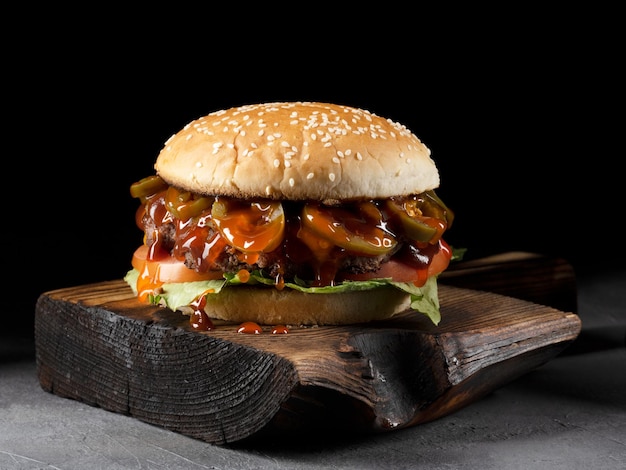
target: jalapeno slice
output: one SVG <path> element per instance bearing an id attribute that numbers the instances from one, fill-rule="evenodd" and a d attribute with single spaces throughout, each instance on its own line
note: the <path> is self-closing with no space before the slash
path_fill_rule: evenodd
<path id="1" fill-rule="evenodd" d="M 335 245 L 357 254 L 375 256 L 387 254 L 398 244 L 394 236 L 383 228 L 382 214 L 372 201 L 351 206 L 326 206 L 316 203 L 308 203 L 304 205 L 301 218 L 303 227 Z"/>
<path id="2" fill-rule="evenodd" d="M 156 175 L 152 175 L 144 178 L 132 184 L 130 188 L 130 195 L 135 198 L 144 199 L 166 189 L 168 185 L 162 178 Z"/>
<path id="3" fill-rule="evenodd" d="M 440 238 L 447 226 L 446 217 L 443 209 L 439 207 L 436 203 L 425 194 L 416 196 L 401 198 L 391 198 L 387 200 L 385 206 L 392 218 L 399 222 L 404 232 L 407 237 L 418 242 L 429 243 L 436 243 Z"/>
<path id="4" fill-rule="evenodd" d="M 210 208 L 214 200 L 214 197 L 203 196 L 197 195 L 190 192 L 181 190 L 174 187 L 170 186 L 165 195 L 165 204 L 167 209 L 172 215 L 180 220 L 184 221 L 201 214 L 205 210 Z"/>
<path id="5" fill-rule="evenodd" d="M 454 219 L 454 215 L 453 211 L 449 209 L 445 203 L 441 200 L 434 190 L 430 190 L 423 193 L 423 195 L 428 206 L 427 210 L 430 211 L 426 215 L 432 216 L 436 216 L 443 219 L 446 223 L 448 229 L 452 224 Z"/>
<path id="6" fill-rule="evenodd" d="M 277 248 L 284 238 L 285 226 L 285 214 L 281 203 L 276 201 L 238 201 L 218 196 L 212 206 L 211 215 L 218 230 L 222 236 L 230 245 L 244 253 L 269 252 Z"/>

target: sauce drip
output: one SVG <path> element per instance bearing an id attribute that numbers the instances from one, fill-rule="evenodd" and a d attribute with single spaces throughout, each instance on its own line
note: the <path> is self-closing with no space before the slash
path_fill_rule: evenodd
<path id="1" fill-rule="evenodd" d="M 176 226 L 176 241 L 172 253 L 178 260 L 185 260 L 186 256 L 193 260 L 198 272 L 205 272 L 218 269 L 215 264 L 219 256 L 227 246 L 227 242 L 212 228 L 210 214 L 203 214 L 197 217 L 183 221 L 179 220 Z"/>
<path id="2" fill-rule="evenodd" d="M 329 206 L 310 201 L 281 203 L 274 201 L 262 201 L 245 202 L 223 197 L 199 197 L 173 190 L 171 187 L 145 199 L 136 216 L 137 225 L 145 231 L 145 242 L 149 249 L 148 259 L 157 260 L 170 255 L 181 261 L 190 261 L 197 272 L 222 271 L 217 261 L 229 247 L 240 262 L 253 266 L 258 262 L 262 253 L 271 253 L 280 273 L 274 277 L 276 288 L 283 289 L 285 280 L 283 267 L 286 261 L 311 268 L 311 286 L 334 286 L 344 258 L 352 256 L 371 257 L 384 256 L 394 252 L 399 243 L 407 244 L 407 227 L 419 236 L 433 236 L 425 242 L 413 242 L 414 246 L 435 245 L 449 224 L 447 213 L 430 198 L 395 198 L 393 204 L 375 200 L 350 203 L 337 206 Z M 418 269 L 426 269 L 433 255 L 432 250 L 425 249 L 417 258 L 414 251 L 409 263 Z M 167 240 L 162 234 L 168 224 L 176 233 Z M 143 283 L 147 291 L 151 287 L 148 278 L 152 273 L 145 273 Z M 193 214 L 183 219 L 175 217 L 170 210 L 177 214 Z M 249 277 L 241 273 L 244 281 Z"/>
<path id="3" fill-rule="evenodd" d="M 207 279 L 221 278 L 223 265 L 233 266 L 233 259 L 246 266 L 238 272 L 240 281 L 248 282 L 251 270 L 262 260 L 271 259 L 275 289 L 283 289 L 294 267 L 303 270 L 297 276 L 314 287 L 331 286 L 348 279 L 349 272 L 342 271 L 348 258 L 383 258 L 398 262 L 415 270 L 414 280 L 418 286 L 425 282 L 432 259 L 441 253 L 439 240 L 452 222 L 453 215 L 431 190 L 419 195 L 378 200 L 355 201 L 337 205 L 327 205 L 314 201 L 276 201 L 266 200 L 242 201 L 220 196 L 198 196 L 149 179 L 134 189 L 140 193 L 141 204 L 135 215 L 137 226 L 144 231 L 144 242 L 148 251 L 145 259 L 157 261 L 172 257 Z M 140 298 L 146 301 L 159 295 L 158 262 L 155 266 L 139 269 L 138 289 Z M 193 312 L 191 320 L 194 329 L 209 330 L 214 326 L 202 308 L 203 298 L 191 305 Z"/>
<path id="4" fill-rule="evenodd" d="M 289 333 L 289 329 L 286 326 L 282 325 L 277 325 L 275 326 L 274 326 L 271 332 L 273 334 L 287 334 Z"/>
<path id="5" fill-rule="evenodd" d="M 211 292 L 206 292 L 196 298 L 190 305 L 193 311 L 190 317 L 190 324 L 194 330 L 209 331 L 215 327 L 213 323 L 206 313 L 204 309 L 206 305 L 206 294 Z"/>
<path id="6" fill-rule="evenodd" d="M 245 322 L 240 325 L 237 331 L 238 333 L 245 334 L 260 334 L 262 333 L 262 329 L 257 323 L 253 322 L 249 321 L 251 322 Z"/>
<path id="7" fill-rule="evenodd" d="M 254 322 L 248 321 L 249 322 L 244 322 L 239 325 L 237 332 L 241 334 L 262 334 L 263 330 L 261 326 Z M 289 329 L 283 325 L 277 325 L 272 328 L 271 333 L 274 334 L 285 334 L 289 333 Z"/>
<path id="8" fill-rule="evenodd" d="M 232 246 L 243 253 L 250 253 L 271 252 L 281 244 L 284 236 L 285 218 L 282 203 L 275 201 L 260 201 L 248 202 L 219 197 L 212 206 L 211 215 L 214 223 L 220 233 L 228 242 Z"/>

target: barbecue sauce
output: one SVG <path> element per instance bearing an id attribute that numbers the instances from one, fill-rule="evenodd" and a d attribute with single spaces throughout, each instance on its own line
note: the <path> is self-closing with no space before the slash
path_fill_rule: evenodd
<path id="1" fill-rule="evenodd" d="M 312 286 L 331 286 L 338 282 L 338 274 L 346 257 L 396 257 L 416 269 L 416 283 L 425 283 L 429 264 L 438 250 L 439 240 L 452 221 L 452 214 L 432 192 L 408 198 L 362 201 L 333 206 L 311 201 L 278 202 L 261 200 L 244 202 L 224 197 L 199 196 L 172 188 L 159 186 L 155 194 L 141 194 L 140 199 L 142 203 L 136 214 L 136 225 L 144 231 L 144 242 L 148 249 L 147 260 L 156 261 L 171 256 L 190 265 L 199 273 L 222 273 L 217 261 L 227 249 L 232 250 L 240 261 L 252 266 L 258 261 L 260 254 L 270 252 L 279 272 L 275 279 L 275 288 L 283 289 L 285 281 L 281 267 L 288 262 L 310 267 L 312 278 L 308 280 Z M 193 302 L 190 323 L 194 329 L 209 330 L 215 326 L 204 311 L 205 294 Z M 150 292 L 158 292 L 159 286 L 154 272 L 141 272 L 137 287 L 142 300 L 147 300 Z M 245 283 L 249 277 L 249 272 L 239 271 L 240 279 Z M 256 331 L 252 325 L 242 325 L 243 332 Z M 418 234 L 421 240 L 410 239 L 406 232 Z M 276 327 L 277 332 L 284 333 L 287 329 Z"/>

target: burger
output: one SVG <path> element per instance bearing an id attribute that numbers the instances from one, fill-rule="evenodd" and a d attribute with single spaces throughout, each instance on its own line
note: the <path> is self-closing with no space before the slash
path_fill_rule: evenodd
<path id="1" fill-rule="evenodd" d="M 156 304 L 189 315 L 193 328 L 211 330 L 215 320 L 256 323 L 262 325 L 345 325 L 384 319 L 408 310 L 425 315 L 435 324 L 440 322 L 437 276 L 448 267 L 453 251 L 442 237 L 453 221 L 453 213 L 435 193 L 441 179 L 429 149 L 404 125 L 362 109 L 338 104 L 314 102 L 274 102 L 248 105 L 213 112 L 188 124 L 165 143 L 155 162 L 154 173 L 130 185 L 131 196 L 139 201 L 135 222 L 143 233 L 143 242 L 132 255 L 132 268 L 124 278 L 141 302 Z"/>

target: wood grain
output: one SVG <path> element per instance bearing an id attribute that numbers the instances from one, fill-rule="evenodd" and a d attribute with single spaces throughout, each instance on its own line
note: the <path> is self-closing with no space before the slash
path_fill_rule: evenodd
<path id="1" fill-rule="evenodd" d="M 502 385 L 553 358 L 579 335 L 580 319 L 573 313 L 495 293 L 442 284 L 439 289 L 443 321 L 435 327 L 422 315 L 409 311 L 383 322 L 337 327 L 292 327 L 288 334 L 272 335 L 268 327 L 259 335 L 237 334 L 237 325 L 216 321 L 214 331 L 195 332 L 184 315 L 166 309 L 138 304 L 125 282 L 117 280 L 50 291 L 41 295 L 36 306 L 35 334 L 38 377 L 43 390 L 122 414 L 210 443 L 225 444 L 262 436 L 338 428 L 351 432 L 384 432 L 434 420 L 467 405 Z M 537 258 L 533 263 L 546 265 L 545 273 L 554 269 L 554 261 Z"/>
<path id="2" fill-rule="evenodd" d="M 577 294 L 575 273 L 573 267 L 563 258 L 549 257 L 534 253 L 522 252 L 507 252 L 487 257 L 458 263 L 452 263 L 449 269 L 440 275 L 439 281 L 443 284 L 480 290 L 484 290 L 530 301 L 544 305 L 548 305 L 563 311 L 577 312 Z"/>

